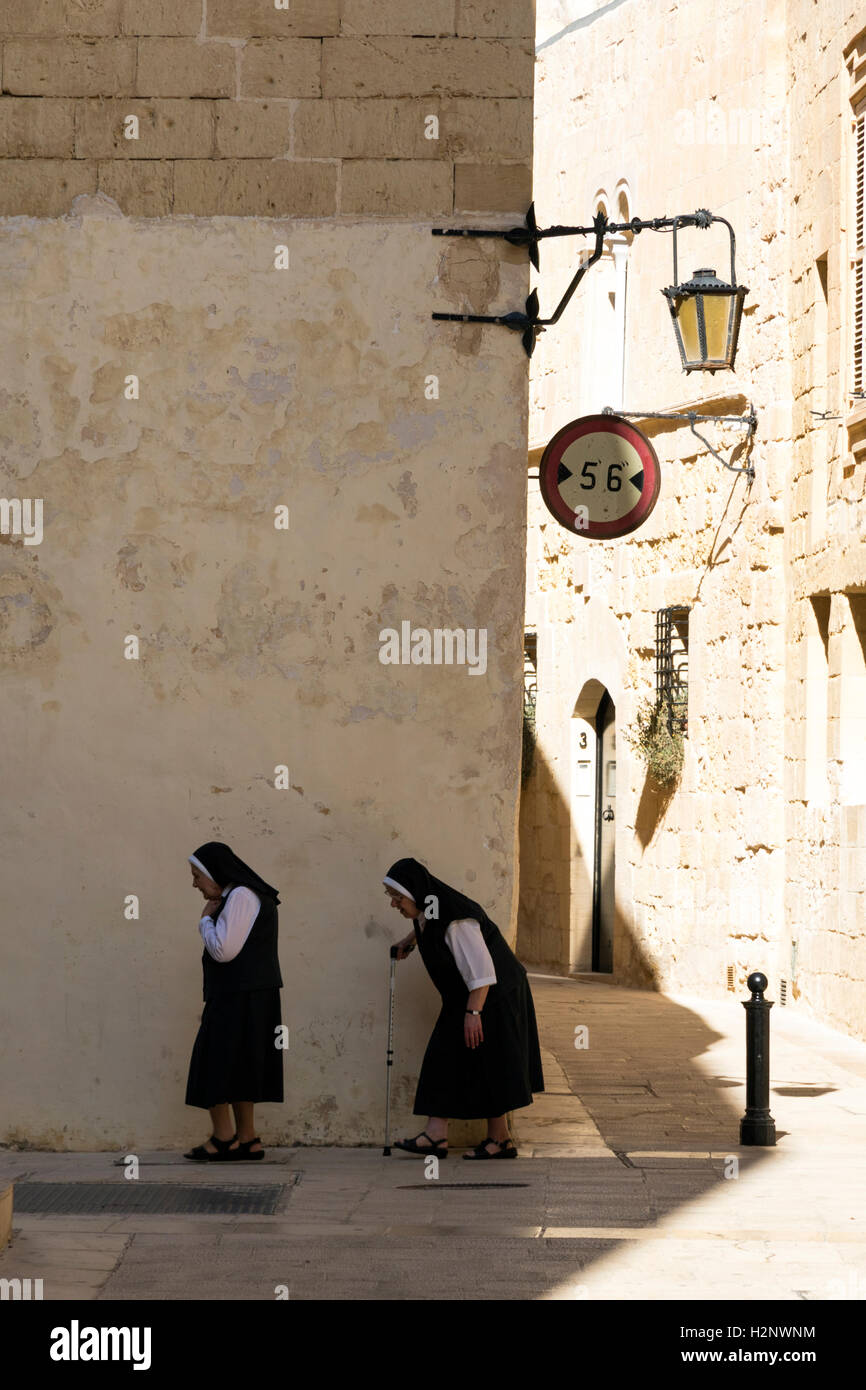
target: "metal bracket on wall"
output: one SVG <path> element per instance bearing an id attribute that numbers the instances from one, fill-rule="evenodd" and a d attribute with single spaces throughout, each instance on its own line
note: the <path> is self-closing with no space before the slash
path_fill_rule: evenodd
<path id="1" fill-rule="evenodd" d="M 727 461 L 695 427 L 697 421 L 715 421 L 736 424 L 747 429 L 747 452 L 751 451 L 751 442 L 757 430 L 757 418 L 752 405 L 747 416 L 703 414 L 691 411 L 683 412 L 629 412 L 615 409 L 609 406 L 603 408 L 602 414 L 637 419 L 688 420 L 692 432 L 718 461 L 729 471 L 745 474 L 751 482 L 755 476 L 755 471 L 750 462 L 741 468 Z"/>
<path id="2" fill-rule="evenodd" d="M 526 300 L 524 312 L 514 311 L 505 315 L 487 315 L 434 312 L 431 317 L 439 321 L 498 324 L 521 333 L 523 346 L 528 357 L 532 356 L 538 336 L 545 328 L 556 324 L 573 296 L 586 272 L 601 258 L 604 250 L 604 239 L 607 232 L 613 229 L 613 224 L 609 224 L 601 211 L 594 220 L 592 228 L 575 230 L 580 234 L 595 233 L 595 246 L 593 252 L 582 261 L 551 316 L 547 318 L 539 318 L 540 305 L 537 290 L 533 290 Z M 475 230 L 433 229 L 433 235 L 499 236 L 516 244 L 525 244 L 514 240 L 514 234 Z"/>
<path id="3" fill-rule="evenodd" d="M 829 420 L 840 420 L 845 417 L 841 414 L 833 413 L 830 411 L 824 411 L 811 409 L 809 413 L 823 422 Z M 849 393 L 852 399 L 862 400 L 866 398 L 866 392 L 858 391 L 854 391 Z"/>
<path id="4" fill-rule="evenodd" d="M 612 233 L 627 232 L 636 236 L 644 230 L 665 232 L 689 226 L 706 229 L 714 222 L 723 222 L 730 229 L 733 274 L 734 234 L 729 222 L 705 209 L 698 209 L 694 213 L 645 219 L 634 217 L 626 222 L 611 222 L 600 209 L 589 226 L 557 226 L 538 228 L 533 201 L 527 212 L 524 224 L 510 229 L 470 228 L 434 228 L 431 235 L 443 237 L 498 238 L 518 247 L 526 247 L 532 266 L 539 269 L 539 243 L 542 239 L 592 235 L 595 240 L 593 251 L 579 266 L 550 318 L 540 318 L 538 293 L 534 289 L 525 302 L 524 312 L 514 311 L 505 315 L 487 315 L 433 312 L 432 319 L 440 321 L 497 324 L 521 333 L 524 350 L 531 358 L 539 334 L 557 323 L 589 268 L 600 260 L 603 254 L 605 238 Z M 674 248 L 674 263 L 676 272 L 676 252 Z"/>

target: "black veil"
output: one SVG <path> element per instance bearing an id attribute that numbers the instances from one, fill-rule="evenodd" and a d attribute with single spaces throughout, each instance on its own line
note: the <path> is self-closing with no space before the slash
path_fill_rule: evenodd
<path id="1" fill-rule="evenodd" d="M 472 917 L 480 922 L 490 921 L 480 904 L 433 875 L 423 864 L 413 858 L 404 858 L 392 865 L 383 881 L 389 886 L 395 887 L 411 898 L 422 911 L 429 906 L 428 899 L 436 899 L 437 915 L 431 915 L 426 921 L 438 922 L 444 929 L 453 921 Z"/>
<path id="2" fill-rule="evenodd" d="M 237 886 L 246 886 L 261 896 L 268 897 L 278 904 L 280 900 L 277 889 L 267 883 L 236 855 L 230 847 L 222 842 L 214 841 L 200 846 L 190 858 L 195 860 L 203 866 L 209 876 L 223 890 L 228 883 Z"/>

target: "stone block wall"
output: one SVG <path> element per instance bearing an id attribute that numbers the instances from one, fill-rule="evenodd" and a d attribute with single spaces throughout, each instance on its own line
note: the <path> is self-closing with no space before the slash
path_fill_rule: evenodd
<path id="1" fill-rule="evenodd" d="M 533 91 L 533 4 L 528 0 L 481 4 L 464 0 L 293 0 L 278 9 L 271 0 L 23 0 L 0 13 L 0 215 L 58 216 L 77 194 L 104 192 L 129 215 L 441 216 L 457 212 L 524 211 L 531 196 L 531 110 Z M 138 119 L 138 138 L 127 138 L 129 116 Z"/>
<path id="2" fill-rule="evenodd" d="M 733 5 L 719 25 L 712 5 L 586 7 L 554 1 L 540 6 L 535 192 L 539 222 L 586 223 L 602 203 L 610 216 L 652 216 L 706 207 L 729 218 L 737 231 L 737 278 L 749 288 L 735 373 L 702 379 L 681 374 L 661 289 L 672 282 L 670 237 L 645 231 L 616 253 L 628 261 L 624 314 L 610 306 L 622 291 L 611 256 L 588 274 L 561 326 L 541 339 L 532 367 L 531 460 L 566 421 L 609 404 L 636 411 L 758 412 L 754 484 L 725 471 L 684 425 L 638 419 L 661 456 L 662 490 L 654 514 L 640 530 L 616 542 L 588 542 L 557 527 L 530 482 L 530 525 L 540 528 L 528 585 L 527 623 L 539 630 L 538 723 L 547 771 L 547 812 L 556 828 L 568 820 L 573 787 L 568 733 L 582 689 L 595 679 L 609 689 L 624 733 L 639 699 L 654 692 L 654 612 L 671 604 L 690 605 L 689 732 L 682 781 L 673 797 L 661 798 L 645 783 L 642 765 L 618 735 L 617 976 L 712 995 L 759 967 L 770 975 L 771 993 L 843 1029 L 866 1035 L 866 896 L 859 865 L 864 855 L 864 592 L 866 588 L 866 408 L 852 396 L 854 227 L 852 112 L 866 94 L 866 39 L 853 0 Z M 576 876 L 555 875 L 532 787 L 522 820 L 521 937 L 544 957 L 573 927 Z M 726 238 L 716 229 L 680 237 L 680 272 L 707 265 L 729 272 Z M 552 297 L 574 270 L 580 242 L 543 245 L 543 286 Z M 711 421 L 699 427 L 726 457 L 740 435 Z"/>
<path id="3" fill-rule="evenodd" d="M 540 223 L 589 224 L 599 205 L 616 221 L 709 209 L 734 223 L 738 279 L 749 287 L 735 373 L 683 374 L 662 289 L 673 282 L 671 234 L 646 231 L 617 246 L 628 279 L 618 280 L 614 248 L 585 278 L 559 324 L 541 339 L 532 363 L 530 443 L 533 469 L 543 445 L 569 420 L 611 405 L 633 412 L 694 410 L 717 415 L 746 413 L 753 400 L 759 419 L 753 485 L 725 470 L 683 423 L 635 419 L 655 443 L 663 481 L 654 513 L 640 529 L 616 541 L 591 541 L 564 531 L 548 513 L 530 481 L 530 519 L 542 537 L 528 588 L 527 621 L 539 631 L 539 741 L 562 816 L 574 818 L 574 760 L 570 736 L 586 688 L 607 687 L 617 709 L 615 977 L 627 983 L 715 993 L 726 988 L 729 965 L 739 985 L 750 968 L 776 968 L 783 915 L 784 586 L 781 581 L 790 430 L 790 370 L 784 321 L 787 151 L 784 135 L 786 68 L 784 5 L 737 5 L 718 27 L 709 6 L 554 7 L 574 24 L 546 25 L 538 54 L 535 205 Z M 669 801 L 656 793 L 629 739 L 638 703 L 655 695 L 655 611 L 679 603 L 690 607 L 689 722 L 683 781 Z M 530 933 L 540 874 L 559 889 L 543 901 L 560 934 L 576 931 L 575 912 L 586 917 L 591 854 L 556 879 L 540 854 L 521 861 L 521 941 Z M 703 265 L 730 273 L 727 231 L 719 225 L 679 235 L 680 277 Z M 575 238 L 542 245 L 542 309 L 553 303 L 591 242 Z M 734 426 L 709 422 L 699 428 L 727 459 L 744 435 Z M 753 38 L 744 50 L 743 23 Z"/>
<path id="4" fill-rule="evenodd" d="M 866 885 L 861 867 L 866 860 L 866 665 L 863 607 L 866 582 L 866 404 L 853 395 L 855 208 L 853 114 L 866 98 L 866 18 L 853 0 L 832 0 L 816 8 L 797 0 L 789 12 L 790 149 L 791 177 L 797 196 L 792 206 L 790 248 L 792 382 L 795 426 L 791 462 L 789 525 L 786 534 L 786 762 L 787 863 L 785 889 L 787 966 L 795 997 L 814 1014 L 832 1025 L 866 1036 Z"/>

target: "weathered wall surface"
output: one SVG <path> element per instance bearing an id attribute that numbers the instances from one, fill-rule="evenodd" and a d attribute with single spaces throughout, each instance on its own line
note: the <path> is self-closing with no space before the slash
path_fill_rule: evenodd
<path id="1" fill-rule="evenodd" d="M 852 393 L 854 300 L 851 267 L 857 249 L 852 111 L 866 99 L 866 15 L 850 0 L 833 0 L 816 8 L 798 0 L 789 9 L 788 53 L 791 167 L 797 198 L 791 214 L 790 272 L 792 283 L 790 311 L 794 429 L 786 538 L 786 791 L 788 848 L 785 897 L 788 941 L 797 968 L 797 989 L 806 1007 L 831 1022 L 866 1036 L 866 667 L 864 663 L 866 583 L 866 408 Z"/>
<path id="2" fill-rule="evenodd" d="M 290 1028 L 285 1105 L 262 1110 L 262 1137 L 273 1142 L 372 1142 L 381 1138 L 389 944 L 407 925 L 388 909 L 380 877 L 395 857 L 412 853 L 483 900 L 505 929 L 513 928 L 513 849 L 517 814 L 524 553 L 527 362 L 511 334 L 431 323 L 432 309 L 510 309 L 527 295 L 525 255 L 491 244 L 433 241 L 430 226 L 471 205 L 479 169 L 481 206 L 511 221 L 526 205 L 511 170 L 531 149 L 531 5 L 293 4 L 290 19 L 264 4 L 203 7 L 58 3 L 3 15 L 2 141 L 0 493 L 45 503 L 42 543 L 0 534 L 0 643 L 5 739 L 2 814 L 4 908 L 2 1141 L 61 1148 L 171 1146 L 198 1134 L 202 1117 L 182 1104 L 188 1057 L 200 1013 L 200 897 L 191 890 L 186 856 L 204 839 L 225 838 L 282 892 L 283 1018 Z M 409 620 L 414 628 L 487 630 L 487 668 L 381 664 L 379 633 Z M 436 998 L 415 956 L 399 969 L 395 1124 L 405 1123 Z M 120 141 L 118 118 L 142 112 L 137 154 Z M 424 140 L 424 115 L 440 112 L 440 143 Z M 125 919 L 125 898 L 139 896 L 140 918 Z M 275 507 L 289 507 L 289 530 L 276 529 Z M 127 637 L 139 639 L 139 659 L 125 659 Z M 288 248 L 288 269 L 275 269 L 276 247 Z"/>
<path id="3" fill-rule="evenodd" d="M 759 419 L 753 486 L 723 469 L 683 425 L 637 421 L 653 439 L 662 464 L 662 488 L 655 511 L 640 530 L 608 543 L 569 535 L 549 516 L 531 482 L 528 624 L 539 628 L 538 761 L 522 817 L 521 942 L 549 964 L 563 963 L 562 945 L 589 910 L 592 858 L 581 857 L 574 829 L 573 751 L 569 739 L 583 688 L 594 680 L 609 690 L 617 711 L 617 799 L 615 975 L 625 981 L 713 992 L 724 988 L 729 964 L 739 982 L 758 965 L 773 973 L 781 928 L 783 865 L 784 586 L 780 583 L 789 432 L 790 368 L 784 318 L 787 152 L 782 136 L 785 67 L 784 6 L 771 1 L 734 7 L 721 26 L 710 23 L 710 6 L 629 4 L 594 15 L 592 5 L 557 6 L 563 30 L 543 21 L 538 63 L 535 196 L 540 222 L 588 223 L 602 203 L 611 219 L 648 218 L 707 207 L 731 220 L 738 234 L 738 279 L 750 287 L 736 372 L 702 379 L 682 375 L 662 287 L 671 284 L 671 235 L 648 232 L 611 241 L 604 262 L 590 270 L 560 326 L 543 337 L 533 361 L 531 439 L 537 450 L 568 420 L 610 405 L 632 411 L 698 410 L 739 415 L 753 398 Z M 682 785 L 668 807 L 660 803 L 626 737 L 639 701 L 654 694 L 655 610 L 674 604 L 690 604 L 689 729 Z M 699 265 L 730 271 L 726 232 L 682 232 L 679 265 L 684 279 Z M 568 240 L 541 249 L 546 299 L 555 302 L 588 242 Z M 709 423 L 707 437 L 727 455 L 742 433 Z"/>
<path id="4" fill-rule="evenodd" d="M 611 237 L 605 259 L 588 273 L 568 321 L 540 341 L 532 372 L 531 459 L 565 421 L 609 404 L 626 410 L 744 412 L 753 401 L 759 420 L 751 488 L 721 467 L 682 425 L 640 420 L 662 460 L 662 489 L 655 512 L 641 530 L 612 543 L 571 538 L 548 514 L 531 482 L 528 626 L 537 626 L 539 756 L 521 810 L 521 942 L 524 950 L 554 968 L 574 967 L 574 939 L 589 910 L 592 858 L 583 854 L 575 816 L 571 731 L 599 682 L 616 701 L 618 730 L 616 975 L 626 981 L 715 993 L 760 967 L 770 976 L 772 998 L 786 980 L 789 1001 L 855 1033 L 866 1034 L 866 827 L 864 618 L 864 410 L 852 396 L 852 98 L 864 94 L 861 25 L 850 2 L 734 5 L 719 26 L 710 4 L 599 7 L 558 1 L 540 7 L 536 103 L 536 199 L 540 224 L 588 222 L 600 204 L 616 220 L 711 208 L 737 229 L 737 279 L 749 287 L 736 371 L 703 380 L 681 374 L 661 287 L 672 283 L 670 236 Z M 654 692 L 654 610 L 674 604 L 690 605 L 689 730 L 682 784 L 667 803 L 654 792 L 624 735 L 639 699 Z M 723 232 L 681 234 L 680 275 L 706 264 L 728 274 Z M 542 281 L 553 302 L 577 263 L 577 242 L 544 245 Z M 726 455 L 740 435 L 710 423 L 700 428 Z"/>

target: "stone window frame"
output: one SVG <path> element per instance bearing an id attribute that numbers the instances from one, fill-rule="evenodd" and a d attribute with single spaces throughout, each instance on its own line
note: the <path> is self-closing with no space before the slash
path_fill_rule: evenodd
<path id="1" fill-rule="evenodd" d="M 616 399 L 604 402 L 621 410 L 625 405 L 629 366 L 628 319 L 628 260 L 634 237 L 634 232 L 609 234 L 604 241 L 603 259 L 609 263 L 613 261 L 615 277 L 615 358 L 618 368 L 615 390 Z M 594 217 L 602 208 L 611 222 L 629 221 L 632 215 L 632 191 L 628 180 L 622 176 L 613 184 L 606 184 L 597 188 L 592 200 Z M 612 195 L 608 193 L 608 186 L 613 188 Z"/>
<path id="2" fill-rule="evenodd" d="M 850 588 L 833 593 L 831 601 L 834 607 L 830 639 L 830 756 L 835 765 L 835 799 L 841 807 L 866 806 L 866 594 L 862 589 Z"/>
<path id="3" fill-rule="evenodd" d="M 806 613 L 802 652 L 804 664 L 801 680 L 804 728 L 802 796 L 805 802 L 814 807 L 826 808 L 829 803 L 831 748 L 830 702 L 831 663 L 830 635 L 834 617 L 832 592 L 825 591 L 805 595 Z M 834 638 L 833 654 L 835 659 L 836 651 Z"/>
<path id="4" fill-rule="evenodd" d="M 827 589 L 806 596 L 807 614 L 804 636 L 804 668 L 802 674 L 802 714 L 805 724 L 802 797 L 808 805 L 826 812 L 831 806 L 837 809 L 866 808 L 866 590 L 855 586 L 842 589 Z"/>

